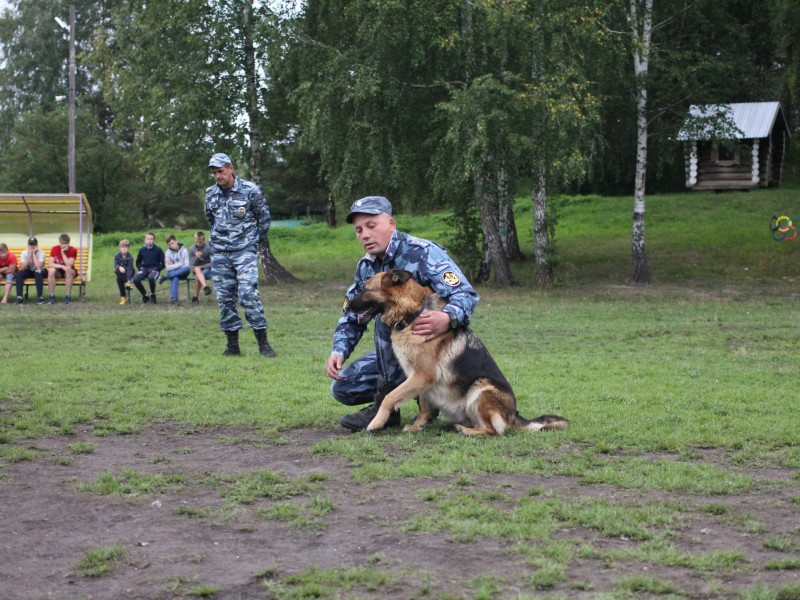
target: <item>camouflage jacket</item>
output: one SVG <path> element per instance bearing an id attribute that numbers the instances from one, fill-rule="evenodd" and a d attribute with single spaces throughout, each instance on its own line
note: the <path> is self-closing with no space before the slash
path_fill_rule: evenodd
<path id="1" fill-rule="evenodd" d="M 210 227 L 209 244 L 212 251 L 232 252 L 251 248 L 255 251 L 260 241 L 267 235 L 271 222 L 270 212 L 260 189 L 253 183 L 235 176 L 235 181 L 230 193 L 226 196 L 217 184 L 206 189 L 204 211 Z"/>
<path id="2" fill-rule="evenodd" d="M 338 322 L 334 333 L 332 355 L 339 354 L 347 359 L 360 340 L 367 327 L 367 323 L 358 323 L 357 314 L 348 310 L 349 302 L 362 291 L 367 280 L 375 274 L 393 269 L 403 269 L 411 272 L 415 280 L 425 286 L 429 286 L 448 302 L 444 310 L 461 325 L 468 325 L 479 298 L 476 292 L 455 263 L 439 245 L 395 230 L 383 260 L 368 254 L 361 259 L 357 265 L 354 282 L 347 291 L 342 316 Z M 375 343 L 379 361 L 396 360 L 391 350 L 390 328 L 380 321 L 380 314 L 375 319 Z"/>

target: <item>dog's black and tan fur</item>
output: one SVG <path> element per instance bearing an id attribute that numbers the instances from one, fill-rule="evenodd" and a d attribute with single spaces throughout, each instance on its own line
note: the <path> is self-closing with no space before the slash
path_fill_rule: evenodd
<path id="1" fill-rule="evenodd" d="M 370 432 L 382 429 L 393 411 L 402 403 L 415 397 L 419 399 L 420 413 L 414 424 L 405 426 L 404 431 L 417 431 L 429 422 L 434 410 L 439 410 L 451 420 L 459 432 L 466 435 L 502 435 L 507 428 L 535 431 L 543 429 L 565 429 L 569 421 L 557 415 L 544 415 L 532 420 L 525 419 L 516 410 L 516 399 L 510 385 L 483 344 L 467 326 L 452 329 L 430 341 L 425 341 L 425 336 L 411 334 L 411 324 L 421 313 L 442 309 L 447 303 L 437 294 L 416 282 L 408 271 L 394 270 L 377 274 L 368 280 L 363 291 L 350 302 L 349 309 L 360 314 L 360 318 L 368 318 L 380 312 L 382 321 L 392 329 L 391 337 L 393 349 L 407 377 L 406 381 L 385 397 L 377 414 L 367 428 Z"/>

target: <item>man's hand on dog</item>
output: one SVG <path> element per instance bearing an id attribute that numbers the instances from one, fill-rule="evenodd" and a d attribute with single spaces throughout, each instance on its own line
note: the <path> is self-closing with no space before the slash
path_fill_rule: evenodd
<path id="1" fill-rule="evenodd" d="M 450 327 L 450 315 L 443 311 L 431 311 L 421 315 L 412 323 L 412 333 L 415 335 L 421 335 L 426 336 L 424 341 L 429 341 L 448 331 Z M 342 355 L 334 354 L 327 359 L 326 367 L 327 373 L 330 378 L 336 380 L 341 380 L 339 372 L 342 368 L 344 363 L 344 359 Z"/>
<path id="2" fill-rule="evenodd" d="M 426 336 L 424 341 L 429 341 L 446 332 L 450 327 L 450 315 L 443 311 L 430 311 L 419 316 L 412 324 L 412 331 L 414 335 L 421 335 Z"/>

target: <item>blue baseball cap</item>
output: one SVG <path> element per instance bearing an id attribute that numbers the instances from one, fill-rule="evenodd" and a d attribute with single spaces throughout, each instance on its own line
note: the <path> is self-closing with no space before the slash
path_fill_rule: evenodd
<path id="1" fill-rule="evenodd" d="M 228 155 L 223 153 L 215 153 L 211 158 L 208 165 L 208 168 L 215 167 L 222 167 L 226 165 L 231 164 L 232 166 L 232 162 Z"/>
<path id="2" fill-rule="evenodd" d="M 384 212 L 392 216 L 392 208 L 391 204 L 387 198 L 379 196 L 368 196 L 355 201 L 351 206 L 350 212 L 346 218 L 346 222 L 351 224 L 355 215 L 360 213 L 373 215 L 377 215 Z"/>

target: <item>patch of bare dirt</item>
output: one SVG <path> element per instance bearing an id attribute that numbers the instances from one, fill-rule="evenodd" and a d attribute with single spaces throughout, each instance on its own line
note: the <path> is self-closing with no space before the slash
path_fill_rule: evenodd
<path id="1" fill-rule="evenodd" d="M 457 542 L 449 534 L 404 531 L 402 525 L 415 515 L 436 510 L 417 496 L 419 490 L 452 485 L 454 480 L 402 479 L 362 485 L 352 481 L 350 465 L 341 457 L 311 453 L 313 444 L 347 433 L 331 430 L 292 430 L 271 438 L 256 432 L 230 428 L 196 429 L 164 424 L 130 435 L 94 436 L 88 426 L 74 436 L 36 439 L 29 444 L 39 451 L 34 459 L 9 464 L 0 470 L 0 599 L 9 600 L 40 598 L 183 598 L 204 585 L 218 589 L 213 598 L 270 598 L 263 584 L 264 574 L 278 581 L 316 565 L 321 569 L 373 568 L 397 575 L 407 587 L 398 585 L 348 591 L 351 597 L 402 599 L 418 597 L 473 597 L 476 577 L 496 577 L 503 597 L 540 594 L 529 585 L 535 569 L 514 541 L 495 538 Z M 756 535 L 741 525 L 699 511 L 690 518 L 675 541 L 682 552 L 742 551 L 753 563 L 727 574 L 724 581 L 700 576 L 695 570 L 644 563 L 614 563 L 589 557 L 570 562 L 566 580 L 557 582 L 552 592 L 564 597 L 589 598 L 612 589 L 623 575 L 648 574 L 670 581 L 692 598 L 734 597 L 734 592 L 762 581 L 772 586 L 800 582 L 797 571 L 763 571 L 761 565 L 771 558 L 791 556 L 763 546 L 764 534 Z M 331 500 L 334 510 L 323 517 L 324 529 L 304 528 L 260 516 L 257 509 L 277 503 L 264 497 L 248 505 L 233 505 L 208 478 L 264 470 L 283 473 L 287 479 L 304 479 L 321 473 L 319 495 Z M 564 499 L 600 495 L 615 503 L 642 500 L 639 492 L 579 484 L 576 478 L 498 475 L 475 476 L 471 491 L 497 491 L 517 499 L 533 488 Z M 790 491 L 780 488 L 740 497 L 674 499 L 697 506 L 714 501 L 728 505 L 738 513 L 754 514 L 768 532 L 781 532 L 797 543 L 797 512 Z M 79 483 L 91 484 L 103 473 L 119 474 L 125 468 L 145 474 L 182 475 L 185 482 L 162 493 L 124 497 L 104 495 L 80 489 Z M 125 558 L 99 577 L 84 576 L 76 565 L 86 550 L 124 545 Z M 630 540 L 607 538 L 586 527 L 561 530 L 558 537 L 590 544 L 600 552 L 630 547 Z M 68 446 L 82 440 L 97 445 L 92 453 L 74 454 Z M 190 511 L 208 510 L 213 517 L 191 516 Z"/>

